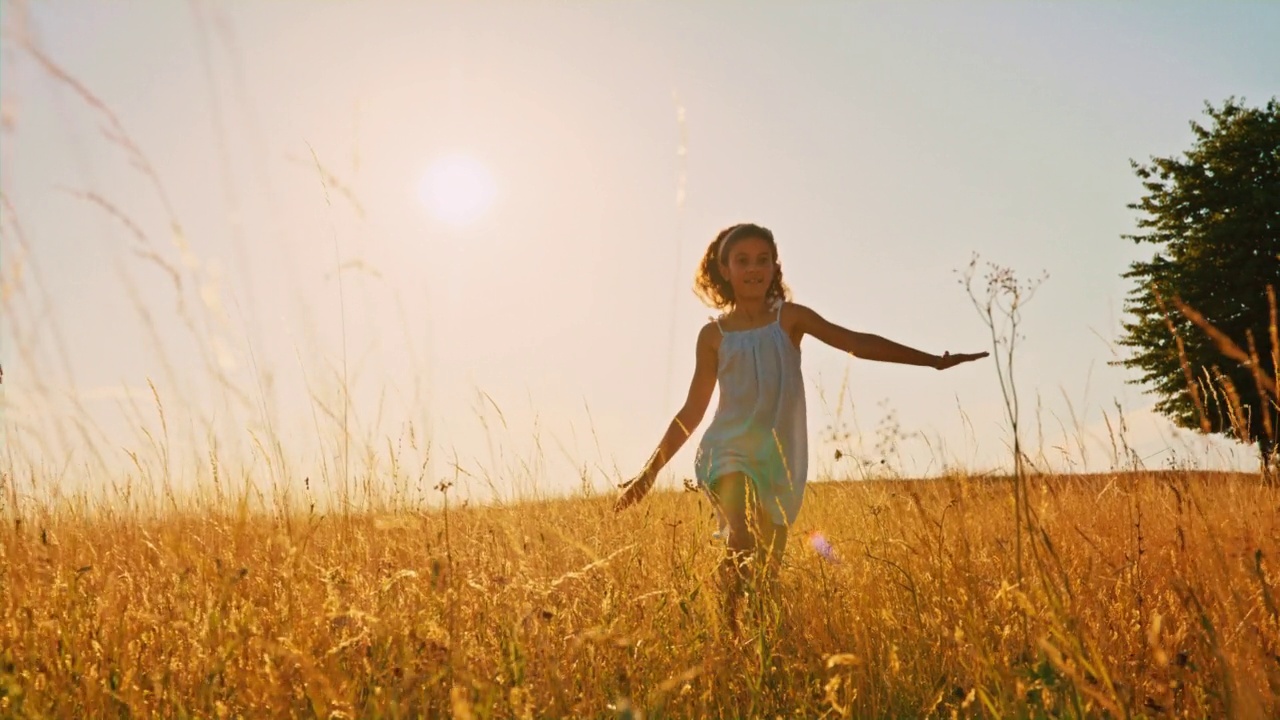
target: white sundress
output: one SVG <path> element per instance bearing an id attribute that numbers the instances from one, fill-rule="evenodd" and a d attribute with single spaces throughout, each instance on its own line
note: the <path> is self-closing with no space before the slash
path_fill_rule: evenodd
<path id="1" fill-rule="evenodd" d="M 800 509 L 806 484 L 808 455 L 805 389 L 800 365 L 801 353 L 780 326 L 781 301 L 774 320 L 766 326 L 742 331 L 724 331 L 716 319 L 722 333 L 717 372 L 719 395 L 717 410 L 697 449 L 694 473 L 700 485 L 710 493 L 721 475 L 741 471 L 752 484 L 764 508 L 775 524 L 792 525 Z"/>

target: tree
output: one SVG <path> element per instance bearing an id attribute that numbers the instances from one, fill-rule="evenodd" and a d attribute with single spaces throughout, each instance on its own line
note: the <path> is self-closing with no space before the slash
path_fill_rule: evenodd
<path id="1" fill-rule="evenodd" d="M 1265 468 L 1275 461 L 1276 438 L 1280 430 L 1280 409 L 1265 380 L 1277 378 L 1277 351 L 1273 293 L 1280 293 L 1280 105 L 1274 97 L 1264 108 L 1248 108 L 1231 97 L 1219 109 L 1206 102 L 1206 113 L 1212 121 L 1207 128 L 1193 120 L 1194 144 L 1182 157 L 1153 158 L 1150 164 L 1130 163 L 1147 192 L 1141 201 L 1127 206 L 1142 213 L 1138 223 L 1140 234 L 1122 237 L 1158 247 L 1151 260 L 1134 262 L 1122 277 L 1135 281 L 1124 306 L 1128 316 L 1120 343 L 1133 353 L 1117 363 L 1142 373 L 1134 383 L 1146 385 L 1160 397 L 1154 408 L 1181 427 L 1258 443 Z M 1252 362 L 1226 356 L 1208 334 L 1190 318 L 1196 313 L 1242 349 L 1252 349 Z M 1195 312 L 1180 312 L 1181 303 Z"/>

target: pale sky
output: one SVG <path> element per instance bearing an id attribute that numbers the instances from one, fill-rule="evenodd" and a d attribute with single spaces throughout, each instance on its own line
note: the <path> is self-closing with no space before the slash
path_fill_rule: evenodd
<path id="1" fill-rule="evenodd" d="M 1253 466 L 1251 450 L 1175 436 L 1125 369 L 1110 367 L 1128 285 L 1119 274 L 1151 250 L 1128 241 L 1142 189 L 1128 162 L 1184 152 L 1204 105 L 1233 95 L 1259 106 L 1280 89 L 1280 5 L 1259 3 L 798 3 L 38 2 L 4 0 L 0 95 L 6 129 L 0 137 L 0 183 L 9 202 L 0 256 L 7 297 L 0 333 L 7 460 L 16 470 L 33 461 L 68 478 L 91 465 L 86 435 L 115 467 L 157 461 L 142 430 L 162 434 L 148 379 L 164 402 L 175 475 L 194 475 L 214 436 L 221 455 L 248 457 L 254 438 L 279 437 L 292 475 L 317 477 L 335 454 L 335 426 L 309 394 L 336 408 L 345 349 L 357 465 L 370 447 L 383 471 L 391 451 L 413 466 L 406 423 L 433 442 L 428 480 L 450 475 L 452 460 L 505 493 L 574 490 L 581 467 L 597 490 L 638 471 L 684 398 L 698 328 L 710 315 L 689 290 L 696 263 L 718 228 L 747 220 L 773 229 L 793 298 L 839 323 L 935 353 L 989 350 L 991 339 L 955 276 L 973 255 L 1048 280 L 1026 310 L 1017 367 L 1028 443 L 1059 469 L 1112 466 L 1104 415 L 1124 409 L 1130 442 L 1149 467 L 1190 460 L 1202 466 Z M 857 474 L 826 436 L 842 380 L 849 380 L 843 416 L 856 436 L 839 447 L 878 462 L 876 426 L 890 417 L 908 437 L 884 468 L 916 477 L 956 466 L 980 472 L 1008 462 L 999 387 L 990 361 L 943 372 L 856 361 L 809 338 L 804 348 L 815 478 Z M 462 158 L 492 183 L 492 198 L 455 225 L 443 221 L 431 202 L 476 203 L 485 197 L 423 198 L 424 178 L 442 157 Z M 159 192 L 102 114 L 66 78 L 108 107 L 157 177 Z M 663 481 L 689 476 L 699 429 Z M 220 388 L 213 367 L 220 367 L 243 400 Z M 128 218 L 143 240 L 95 199 Z"/>

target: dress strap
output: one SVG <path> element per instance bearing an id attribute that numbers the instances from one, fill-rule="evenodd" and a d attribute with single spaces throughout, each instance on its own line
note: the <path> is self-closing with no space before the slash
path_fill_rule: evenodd
<path id="1" fill-rule="evenodd" d="M 779 299 L 777 311 L 777 315 L 776 319 L 780 322 L 781 313 L 783 306 L 785 302 Z"/>
<path id="2" fill-rule="evenodd" d="M 721 324 L 721 317 L 715 317 L 714 321 L 717 327 L 720 331 L 723 337 L 724 333 L 723 328 Z"/>

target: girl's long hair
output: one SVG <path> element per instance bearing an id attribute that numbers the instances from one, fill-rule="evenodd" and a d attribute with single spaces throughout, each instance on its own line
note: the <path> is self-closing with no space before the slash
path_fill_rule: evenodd
<path id="1" fill-rule="evenodd" d="M 718 309 L 734 306 L 735 300 L 732 285 L 721 273 L 720 265 L 734 244 L 748 238 L 760 238 L 770 246 L 774 262 L 778 261 L 777 247 L 772 232 L 765 228 L 754 224 L 745 223 L 731 226 L 720 231 L 705 252 L 694 279 L 694 293 L 708 306 Z M 765 296 L 770 300 L 790 300 L 790 292 L 783 280 L 780 264 L 775 269 L 773 278 Z"/>

